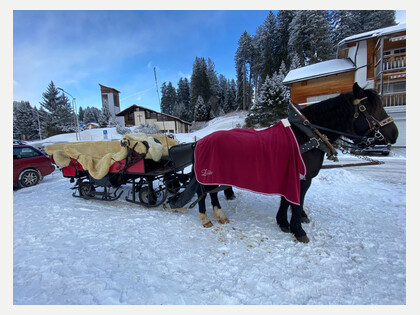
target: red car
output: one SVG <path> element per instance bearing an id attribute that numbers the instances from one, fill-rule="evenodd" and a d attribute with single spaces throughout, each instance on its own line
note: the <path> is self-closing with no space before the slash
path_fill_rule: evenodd
<path id="1" fill-rule="evenodd" d="M 41 179 L 45 176 L 51 174 L 55 170 L 55 166 L 51 163 L 50 159 L 39 150 L 29 145 L 13 145 L 13 186 L 18 188 L 32 186 L 38 184 Z"/>

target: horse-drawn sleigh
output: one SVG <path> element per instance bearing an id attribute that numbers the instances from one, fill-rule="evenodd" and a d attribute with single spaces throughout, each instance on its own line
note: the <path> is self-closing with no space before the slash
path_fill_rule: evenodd
<path id="1" fill-rule="evenodd" d="M 361 146 L 375 143 L 394 144 L 398 136 L 398 130 L 391 117 L 387 115 L 376 92 L 372 90 L 361 89 L 356 82 L 352 91 L 328 100 L 317 103 L 300 110 L 292 104 L 288 118 L 269 128 L 259 131 L 248 129 L 236 129 L 212 133 L 195 143 L 179 144 L 156 135 L 126 136 L 120 141 L 107 141 L 103 148 L 97 150 L 92 143 L 65 144 L 61 146 L 47 146 L 46 150 L 56 164 L 62 168 L 63 175 L 75 183 L 73 196 L 90 199 L 113 200 L 120 198 L 121 194 L 118 190 L 122 185 L 131 184 L 132 188 L 125 200 L 147 207 L 155 207 L 165 203 L 167 208 L 184 209 L 196 193 L 199 197 L 189 208 L 199 203 L 199 217 L 204 227 L 213 226 L 206 213 L 204 196 L 210 193 L 214 217 L 222 223 L 230 222 L 222 211 L 217 196 L 217 192 L 232 186 L 260 193 L 281 195 L 281 201 L 276 220 L 282 231 L 292 233 L 300 243 L 310 241 L 300 223 L 309 221 L 303 209 L 304 198 L 312 180 L 321 169 L 325 155 L 330 159 L 336 160 L 336 152 L 332 144 L 342 136 Z M 289 206 L 292 210 L 291 220 L 286 219 Z M 83 149 L 91 152 L 90 157 L 82 153 Z M 279 133 L 289 140 L 284 142 L 279 137 Z M 103 157 L 96 153 L 100 150 L 105 150 Z M 100 161 L 105 161 L 104 167 L 98 167 Z M 233 192 L 229 189 L 231 198 Z"/>

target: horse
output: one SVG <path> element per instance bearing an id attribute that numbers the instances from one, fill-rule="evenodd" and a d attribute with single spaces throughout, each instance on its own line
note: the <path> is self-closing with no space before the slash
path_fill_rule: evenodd
<path id="1" fill-rule="evenodd" d="M 302 109 L 301 114 L 307 119 L 301 124 L 291 121 L 291 127 L 301 149 L 310 138 L 306 132 L 302 131 L 302 125 L 310 125 L 322 130 L 324 136 L 333 144 L 342 135 L 353 139 L 356 144 L 364 141 L 394 144 L 398 137 L 398 129 L 392 118 L 388 116 L 382 105 L 380 97 L 377 92 L 371 89 L 363 89 L 355 82 L 351 91 L 332 98 L 312 104 Z M 276 217 L 276 221 L 282 232 L 293 234 L 297 241 L 308 244 L 309 240 L 301 224 L 309 221 L 307 214 L 303 211 L 304 200 L 313 178 L 317 176 L 322 166 L 326 152 L 318 145 L 300 154 L 306 167 L 306 176 L 300 180 L 300 204 L 292 203 L 282 196 Z M 206 213 L 205 198 L 206 194 L 210 193 L 214 218 L 223 224 L 229 221 L 222 209 L 215 190 L 215 186 L 199 185 L 196 192 L 200 199 L 199 204 L 199 217 L 204 227 L 209 227 L 213 225 Z M 292 214 L 289 222 L 287 218 L 287 212 L 290 205 Z M 318 137 L 317 142 L 322 141 Z"/>

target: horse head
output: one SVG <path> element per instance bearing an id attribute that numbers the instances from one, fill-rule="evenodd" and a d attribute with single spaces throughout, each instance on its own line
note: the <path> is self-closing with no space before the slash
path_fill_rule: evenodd
<path id="1" fill-rule="evenodd" d="M 354 100 L 353 98 L 354 111 L 353 132 L 358 135 L 367 137 L 373 140 L 374 143 L 395 144 L 398 137 L 398 129 L 392 117 L 387 114 L 382 104 L 380 97 L 375 90 L 361 88 L 356 82 L 353 86 L 353 92 Z"/>

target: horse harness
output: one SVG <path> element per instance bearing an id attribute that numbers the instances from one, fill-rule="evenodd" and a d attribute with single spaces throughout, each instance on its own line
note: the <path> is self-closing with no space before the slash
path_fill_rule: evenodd
<path id="1" fill-rule="evenodd" d="M 354 119 L 357 119 L 359 116 L 359 112 L 363 114 L 369 126 L 369 130 L 365 131 L 364 137 L 366 137 L 374 130 L 374 138 L 366 138 L 366 144 L 368 145 L 372 144 L 374 140 L 382 141 L 386 138 L 383 135 L 380 131 L 380 127 L 381 128 L 389 124 L 394 122 L 394 119 L 390 116 L 389 116 L 381 121 L 379 121 L 371 115 L 367 111 L 365 106 L 361 102 L 366 99 L 368 98 L 366 97 L 359 99 L 355 99 L 352 104 L 358 108 L 355 110 Z"/>
<path id="2" fill-rule="evenodd" d="M 360 112 L 364 115 L 369 127 L 363 136 L 359 136 L 327 128 L 310 123 L 308 119 L 300 112 L 297 105 L 290 102 L 290 106 L 294 111 L 289 110 L 288 118 L 290 122 L 305 134 L 310 139 L 299 146 L 302 154 L 313 149 L 319 149 L 327 154 L 327 158 L 337 163 L 338 160 L 336 151 L 326 136 L 321 134 L 318 129 L 331 132 L 343 136 L 345 136 L 351 139 L 357 139 L 368 146 L 373 144 L 375 140 L 381 141 L 385 139 L 379 128 L 381 128 L 395 121 L 391 116 L 379 121 L 371 115 L 369 113 L 366 108 L 361 102 L 368 98 L 366 97 L 358 99 L 353 99 L 353 105 L 355 106 L 354 121 L 358 118 Z M 374 131 L 374 138 L 368 138 L 368 135 Z"/>

